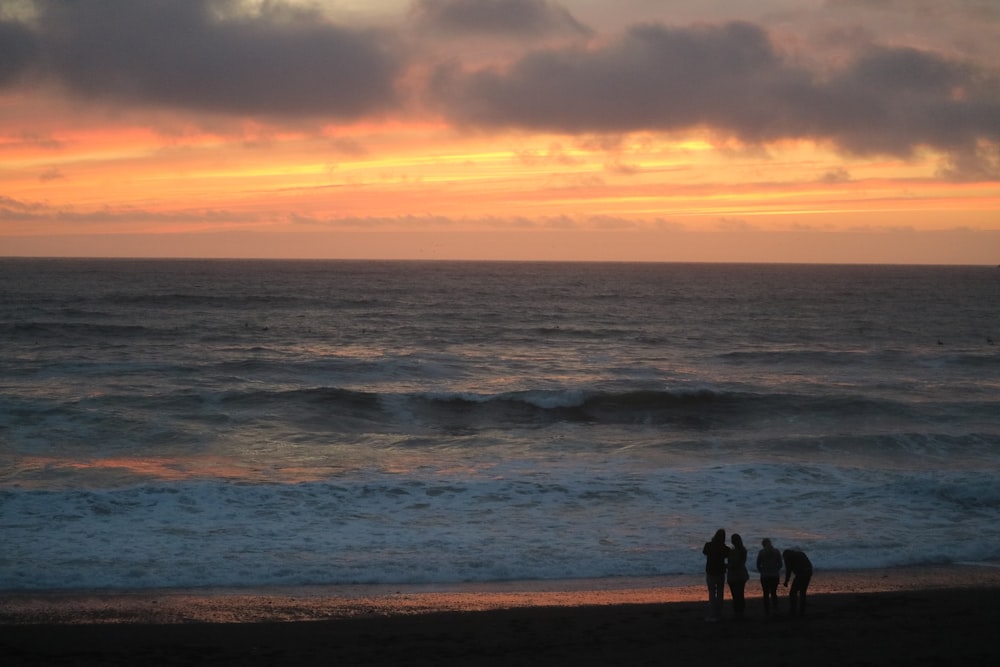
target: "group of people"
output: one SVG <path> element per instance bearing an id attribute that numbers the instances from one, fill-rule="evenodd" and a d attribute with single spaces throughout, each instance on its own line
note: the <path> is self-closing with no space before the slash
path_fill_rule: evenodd
<path id="1" fill-rule="evenodd" d="M 743 617 L 745 609 L 745 584 L 750 579 L 746 564 L 748 553 L 739 534 L 732 534 L 731 546 L 726 544 L 726 531 L 720 528 L 710 541 L 705 544 L 703 553 L 706 557 L 706 578 L 709 596 L 709 622 L 722 619 L 724 591 L 727 582 L 731 593 L 734 618 L 739 619 Z M 770 538 L 764 538 L 756 559 L 756 570 L 760 573 L 765 617 L 778 610 L 777 590 L 782 569 L 785 570 L 784 586 L 788 587 L 790 578 L 794 577 L 789 593 L 790 615 L 801 616 L 805 615 L 806 593 L 812 574 L 812 564 L 804 552 L 796 549 L 786 549 L 783 553 L 774 547 Z"/>

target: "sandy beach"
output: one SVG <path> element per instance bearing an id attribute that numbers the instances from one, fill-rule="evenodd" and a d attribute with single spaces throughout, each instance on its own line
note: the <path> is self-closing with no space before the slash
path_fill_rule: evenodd
<path id="1" fill-rule="evenodd" d="M 705 601 L 696 577 L 661 579 L 518 583 L 430 589 L 378 587 L 322 588 L 260 591 L 10 592 L 0 597 L 0 659 L 4 665 L 191 665 L 377 664 L 394 665 L 604 664 L 727 663 L 782 665 L 995 665 L 1000 658 L 1000 644 L 994 636 L 1000 617 L 1000 568 L 976 565 L 816 574 L 806 618 L 764 617 L 756 581 L 750 581 L 747 619 L 705 623 Z"/>

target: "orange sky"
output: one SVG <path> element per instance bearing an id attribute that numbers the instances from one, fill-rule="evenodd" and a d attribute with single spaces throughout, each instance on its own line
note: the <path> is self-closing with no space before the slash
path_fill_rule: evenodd
<path id="1" fill-rule="evenodd" d="M 717 2 L 676 3 L 669 14 L 657 3 L 624 0 L 613 15 L 603 2 L 420 0 L 298 6 L 201 0 L 189 3 L 104 3 L 83 8 L 45 1 L 16 3 L 0 11 L 0 39 L 9 65 L 0 65 L 0 255 L 219 256 L 701 261 L 904 262 L 996 264 L 1000 258 L 1000 9 L 967 2 L 765 1 L 739 13 Z"/>

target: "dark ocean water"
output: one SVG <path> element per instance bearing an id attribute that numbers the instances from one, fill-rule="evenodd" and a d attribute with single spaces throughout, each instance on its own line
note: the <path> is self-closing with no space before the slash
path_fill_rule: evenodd
<path id="1" fill-rule="evenodd" d="M 0 272 L 0 588 L 42 588 L 442 582 L 640 576 L 702 571 L 701 546 L 719 526 L 741 533 L 752 550 L 763 536 L 808 550 L 818 568 L 851 568 L 1000 559 L 1000 269 L 985 267 L 77 260 L 4 259 Z"/>

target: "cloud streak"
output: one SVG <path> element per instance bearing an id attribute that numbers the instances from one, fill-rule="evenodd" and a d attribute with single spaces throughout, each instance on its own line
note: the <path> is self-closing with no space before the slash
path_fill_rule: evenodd
<path id="1" fill-rule="evenodd" d="M 417 0 L 413 3 L 411 14 L 422 28 L 445 34 L 474 35 L 494 35 L 520 37 L 553 34 L 590 35 L 593 31 L 579 21 L 566 9 L 547 0 Z"/>

